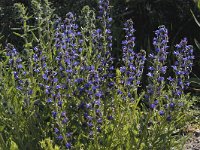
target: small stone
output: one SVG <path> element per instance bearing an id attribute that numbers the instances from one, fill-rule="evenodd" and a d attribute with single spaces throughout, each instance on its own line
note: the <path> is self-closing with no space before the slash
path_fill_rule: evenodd
<path id="1" fill-rule="evenodd" d="M 196 130 L 194 133 L 195 136 L 198 137 L 200 136 L 200 130 Z"/>

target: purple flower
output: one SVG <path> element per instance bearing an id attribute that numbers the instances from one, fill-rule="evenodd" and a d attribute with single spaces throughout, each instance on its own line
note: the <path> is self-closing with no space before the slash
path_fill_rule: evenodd
<path id="1" fill-rule="evenodd" d="M 42 76 L 44 80 L 48 80 L 48 78 L 46 74 L 43 74 Z"/>
<path id="2" fill-rule="evenodd" d="M 172 108 L 176 107 L 174 106 L 176 105 L 172 102 L 168 105 Z"/>
<path id="3" fill-rule="evenodd" d="M 53 81 L 55 83 L 59 82 L 58 81 L 58 78 L 54 78 Z"/>
<path id="4" fill-rule="evenodd" d="M 67 149 L 71 149 L 71 143 L 67 142 L 65 145 Z"/>
<path id="5" fill-rule="evenodd" d="M 50 99 L 49 97 L 47 100 L 47 103 L 51 103 L 52 101 L 51 97 Z"/>
<path id="6" fill-rule="evenodd" d="M 160 110 L 159 113 L 162 117 L 165 113 L 163 110 Z"/>
<path id="7" fill-rule="evenodd" d="M 154 103 L 150 105 L 151 110 L 152 109 L 155 109 L 156 105 Z"/>
<path id="8" fill-rule="evenodd" d="M 63 140 L 63 136 L 61 135 L 60 135 L 56 138 L 59 140 Z"/>
<path id="9" fill-rule="evenodd" d="M 63 124 L 66 124 L 69 120 L 69 119 L 65 117 L 62 121 Z"/>
<path id="10" fill-rule="evenodd" d="M 148 72 L 147 76 L 152 77 L 153 77 L 153 74 L 150 72 Z"/>
<path id="11" fill-rule="evenodd" d="M 114 119 L 112 115 L 110 115 L 106 118 L 108 118 L 108 120 L 113 120 Z"/>
<path id="12" fill-rule="evenodd" d="M 172 119 L 171 115 L 168 115 L 166 119 L 169 123 Z"/>
<path id="13" fill-rule="evenodd" d="M 171 82 L 174 81 L 174 80 L 170 75 L 167 79 Z"/>
<path id="14" fill-rule="evenodd" d="M 57 114 L 57 112 L 53 111 L 52 110 L 52 115 L 54 119 L 56 118 Z"/>
<path id="15" fill-rule="evenodd" d="M 59 133 L 59 129 L 57 128 L 54 129 L 54 130 L 56 134 Z"/>
<path id="16" fill-rule="evenodd" d="M 158 82 L 160 82 L 164 81 L 164 77 L 158 77 Z"/>
<path id="17" fill-rule="evenodd" d="M 20 64 L 16 67 L 19 69 L 23 68 L 22 64 Z"/>

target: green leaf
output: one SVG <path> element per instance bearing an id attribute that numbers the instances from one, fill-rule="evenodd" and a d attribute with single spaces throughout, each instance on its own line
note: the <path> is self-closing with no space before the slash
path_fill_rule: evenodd
<path id="1" fill-rule="evenodd" d="M 35 41 L 38 42 L 39 42 L 39 41 L 34 32 L 32 30 L 31 32 Z"/>
<path id="2" fill-rule="evenodd" d="M 10 150 L 19 150 L 18 146 L 17 145 L 14 141 L 11 141 L 11 143 Z"/>
<path id="3" fill-rule="evenodd" d="M 16 32 L 13 32 L 15 35 L 23 38 L 25 37 L 23 35 Z"/>
<path id="4" fill-rule="evenodd" d="M 192 15 L 195 21 L 200 28 L 200 23 L 197 19 L 192 11 L 191 9 L 191 11 Z"/>
<path id="5" fill-rule="evenodd" d="M 6 149 L 6 144 L 3 138 L 1 132 L 0 135 L 0 150 L 2 150 Z"/>
<path id="6" fill-rule="evenodd" d="M 193 78 L 188 79 L 189 82 L 199 83 L 200 85 L 200 79 L 198 78 L 193 77 Z"/>
<path id="7" fill-rule="evenodd" d="M 41 141 L 40 140 L 40 145 L 42 149 L 47 150 L 60 150 L 59 146 L 55 145 L 54 147 L 53 141 L 49 138 L 47 138 L 45 139 Z"/>
<path id="8" fill-rule="evenodd" d="M 0 126 L 0 132 L 2 132 L 4 130 L 5 126 Z"/>
<path id="9" fill-rule="evenodd" d="M 12 30 L 15 31 L 13 30 L 18 31 L 22 29 L 20 28 L 11 28 L 11 30 Z"/>
<path id="10" fill-rule="evenodd" d="M 32 47 L 32 43 L 30 42 L 31 43 L 27 43 L 23 46 L 28 47 Z"/>
<path id="11" fill-rule="evenodd" d="M 195 43 L 199 50 L 200 50 L 200 43 L 195 39 L 194 38 Z"/>

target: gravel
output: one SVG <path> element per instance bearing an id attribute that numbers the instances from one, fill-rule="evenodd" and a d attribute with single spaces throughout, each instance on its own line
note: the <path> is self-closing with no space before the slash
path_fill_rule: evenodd
<path id="1" fill-rule="evenodd" d="M 200 130 L 197 130 L 193 132 L 193 136 L 190 138 L 189 139 L 186 143 L 183 150 L 200 150 Z"/>

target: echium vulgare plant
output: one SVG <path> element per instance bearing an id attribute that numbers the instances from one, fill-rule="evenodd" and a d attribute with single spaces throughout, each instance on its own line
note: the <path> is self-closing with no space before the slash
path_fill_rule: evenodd
<path id="1" fill-rule="evenodd" d="M 100 107 L 102 99 L 105 95 L 104 94 L 106 89 L 102 88 L 103 84 L 107 84 L 106 80 L 110 74 L 110 72 L 108 75 L 105 69 L 109 67 L 107 63 L 110 58 L 110 53 L 108 49 L 106 53 L 108 57 L 105 57 L 105 53 L 103 52 L 105 43 L 103 39 L 103 35 L 104 29 L 96 29 L 92 21 L 87 22 L 87 25 L 93 27 L 89 29 L 92 31 L 84 31 L 89 27 L 83 27 L 82 32 L 78 30 L 78 25 L 74 22 L 76 21 L 75 17 L 72 13 L 68 13 L 66 18 L 62 24 L 59 19 L 57 22 L 55 38 L 56 56 L 55 58 L 58 66 L 57 72 L 66 88 L 64 92 L 60 92 L 60 97 L 68 100 L 56 105 L 54 100 L 48 101 L 53 103 L 55 110 L 52 111 L 52 115 L 55 120 L 55 133 L 57 136 L 58 141 L 66 146 L 66 148 L 71 148 L 74 142 L 75 141 L 80 138 L 85 139 L 87 144 L 88 139 L 92 140 L 96 140 L 97 132 L 100 132 L 100 126 L 102 122 L 102 113 Z M 82 12 L 86 14 L 85 18 L 88 19 L 87 15 L 90 13 L 87 7 L 85 7 Z M 63 123 L 62 118 L 63 118 L 67 117 L 67 121 Z M 73 129 L 74 123 L 79 130 Z M 65 113 L 65 116 L 61 115 Z M 103 110 L 106 112 L 106 109 Z M 91 15 L 93 15 L 91 11 Z M 113 86 L 112 84 L 109 86 Z M 77 115 L 73 114 L 77 113 Z"/>
<path id="2" fill-rule="evenodd" d="M 173 68 L 174 73 L 174 77 L 169 76 L 167 79 L 168 79 L 170 87 L 169 88 L 171 91 L 171 93 L 168 98 L 169 100 L 167 104 L 166 105 L 169 109 L 173 110 L 176 106 L 176 109 L 180 109 L 187 103 L 180 100 L 184 98 L 184 90 L 185 90 L 189 87 L 190 83 L 188 80 L 189 78 L 189 74 L 191 73 L 192 69 L 194 56 L 193 53 L 193 46 L 191 45 L 187 45 L 188 41 L 187 42 L 187 38 L 183 38 L 179 44 L 175 45 L 175 50 L 173 53 L 175 60 L 174 65 L 170 66 Z M 171 117 L 169 114 L 169 119 L 171 119 Z"/>
<path id="3" fill-rule="evenodd" d="M 165 64 L 167 59 L 167 54 L 168 54 L 167 50 L 168 46 L 167 47 L 168 39 L 168 30 L 164 27 L 166 26 L 160 26 L 158 30 L 155 31 L 156 38 L 154 36 L 153 43 L 155 50 L 153 53 L 149 54 L 149 59 L 150 57 L 151 64 L 148 69 L 149 71 L 147 75 L 149 78 L 149 83 L 147 87 L 147 94 L 145 94 L 145 97 L 150 108 L 154 109 L 159 102 L 159 97 L 161 97 L 164 86 L 164 74 L 166 73 L 167 67 Z"/>
<path id="4" fill-rule="evenodd" d="M 167 148 L 167 149 L 172 147 L 172 145 L 176 146 L 175 137 L 177 136 L 170 136 L 175 132 L 177 128 L 183 127 L 184 122 L 187 118 L 184 113 L 182 113 L 184 109 L 188 108 L 188 103 L 185 96 L 181 97 L 181 95 L 184 89 L 181 85 L 182 81 L 185 83 L 184 86 L 189 84 L 188 82 L 184 82 L 187 77 L 191 71 L 193 55 L 192 54 L 192 46 L 187 46 L 187 42 L 185 38 L 180 44 L 176 45 L 176 49 L 177 49 L 174 53 L 177 59 L 175 63 L 176 65 L 172 66 L 175 72 L 175 80 L 171 77 L 167 78 L 170 82 L 170 86 L 167 86 L 166 82 L 165 75 L 167 68 L 166 64 L 168 51 L 167 53 L 167 47 L 168 39 L 168 32 L 165 26 L 160 26 L 155 32 L 156 37 L 153 40 L 153 44 L 155 48 L 155 52 L 149 55 L 149 60 L 151 64 L 149 68 L 148 67 L 149 71 L 147 75 L 149 79 L 149 83 L 145 90 L 147 90 L 144 97 L 144 103 L 148 105 L 146 109 L 144 106 L 145 110 L 144 116 L 141 117 L 144 123 L 140 124 L 141 131 L 141 135 L 147 135 L 140 137 L 143 139 L 139 143 L 139 147 L 143 146 L 142 145 L 143 141 L 145 141 L 147 148 L 154 147 L 159 143 L 159 147 L 163 149 Z M 155 131 L 159 131 L 159 134 L 165 135 L 165 140 L 160 140 L 156 139 L 156 135 Z M 183 102 L 187 104 L 183 106 Z M 167 139 L 171 139 L 170 143 Z M 165 127 L 167 130 L 163 130 Z M 178 54 L 180 54 L 178 58 Z"/>
<path id="5" fill-rule="evenodd" d="M 124 86 L 126 88 L 124 92 L 129 94 L 127 95 L 130 99 L 134 100 L 134 98 L 137 98 L 137 92 L 139 85 L 140 87 L 141 78 L 143 71 L 144 65 L 146 58 L 146 52 L 143 50 L 137 53 L 134 50 L 135 43 L 135 39 L 134 34 L 135 30 L 133 27 L 133 22 L 130 18 L 130 20 L 127 20 L 124 25 L 124 29 L 126 34 L 125 36 L 125 40 L 123 41 L 122 42 L 123 48 L 122 46 L 123 56 L 122 60 L 124 65 L 121 68 L 120 66 L 121 77 L 122 77 L 121 81 Z M 119 88 L 119 92 L 122 92 Z"/>
<path id="6" fill-rule="evenodd" d="M 110 15 L 110 11 L 111 11 L 109 3 L 109 0 L 100 0 L 98 1 L 99 13 L 97 17 L 99 19 L 100 25 L 100 29 L 101 39 L 97 42 L 99 42 L 101 46 L 99 50 L 99 56 L 101 59 L 101 68 L 99 68 L 97 69 L 101 72 L 102 76 L 101 75 L 102 80 L 106 80 L 109 82 L 104 82 L 103 87 L 104 92 L 105 90 L 105 96 L 109 98 L 110 94 L 110 90 L 111 92 L 114 86 L 114 80 L 111 79 L 114 77 L 114 72 L 113 59 L 111 55 L 112 49 L 112 37 L 111 26 L 112 18 Z M 104 114 L 107 108 L 107 103 L 104 99 Z"/>
<path id="7" fill-rule="evenodd" d="M 0 62 L 0 90 L 0 142 L 5 139 L 10 139 L 11 143 L 14 142 L 18 145 L 20 149 L 30 149 L 42 140 L 42 148 L 46 145 L 44 141 L 58 145 L 60 149 L 172 149 L 176 149 L 178 132 L 175 132 L 184 125 L 184 114 L 187 107 L 187 103 L 183 90 L 189 86 L 188 78 L 192 68 L 194 56 L 192 46 L 187 45 L 187 40 L 183 39 L 177 46 L 173 53 L 176 59 L 175 63 L 172 67 L 175 74 L 168 78 L 169 82 L 165 81 L 167 66 L 168 32 L 165 26 L 160 26 L 155 32 L 155 37 L 153 41 L 154 48 L 147 59 L 145 50 L 138 51 L 135 47 L 135 42 L 133 22 L 130 18 L 124 24 L 125 38 L 122 42 L 122 51 L 123 53 L 121 66 L 117 70 L 113 65 L 113 59 L 111 55 L 112 47 L 111 17 L 110 12 L 109 0 L 98 0 L 98 6 L 99 10 L 97 15 L 87 6 L 84 7 L 80 18 L 70 12 L 66 14 L 66 19 L 57 18 L 50 26 L 52 35 L 43 36 L 39 33 L 38 40 L 32 43 L 32 38 L 29 37 L 28 43 L 21 52 L 16 50 L 12 45 L 8 44 L 5 50 L 5 62 Z M 144 66 L 146 59 L 150 62 L 149 71 L 147 75 L 148 79 L 148 84 L 146 88 L 140 87 Z M 44 40 L 51 38 L 49 42 Z M 8 144 L 4 144 L 7 150 Z M 178 105 L 183 103 L 184 100 L 184 105 Z M 29 34 L 23 37 L 26 38 Z"/>
<path id="8" fill-rule="evenodd" d="M 76 122 L 76 120 L 78 125 L 78 116 L 73 115 L 72 113 L 77 112 L 77 104 L 80 103 L 77 98 L 83 90 L 83 87 L 79 87 L 83 81 L 83 79 L 79 78 L 80 64 L 81 63 L 79 54 L 81 53 L 81 44 L 82 46 L 81 34 L 78 30 L 78 25 L 75 23 L 76 19 L 74 15 L 70 11 L 66 16 L 65 20 L 62 23 L 60 19 L 57 20 L 55 28 L 56 31 L 55 36 L 55 48 L 56 46 L 55 55 L 55 65 L 58 66 L 57 68 L 53 67 L 55 76 L 51 79 L 54 84 L 53 89 L 54 90 L 53 97 L 48 100 L 49 105 L 52 109 L 52 116 L 55 121 L 54 126 L 54 131 L 56 136 L 57 142 L 63 145 L 67 148 L 71 148 L 73 129 L 70 128 L 72 123 Z"/>
<path id="9" fill-rule="evenodd" d="M 193 53 L 193 49 L 192 45 L 187 45 L 188 41 L 187 42 L 187 38 L 184 38 L 180 43 L 175 46 L 176 50 L 173 52 L 173 56 L 174 54 L 176 60 L 175 61 L 174 65 L 172 67 L 175 74 L 175 78 L 172 78 L 171 76 L 167 79 L 170 81 L 171 85 L 173 88 L 173 96 L 176 98 L 180 98 L 184 91 L 185 88 L 186 90 L 189 86 L 189 81 L 187 81 L 189 78 L 189 74 L 190 74 L 192 70 L 193 60 L 194 58 Z"/>
<path id="10" fill-rule="evenodd" d="M 32 74 L 33 70 L 29 73 L 31 67 L 26 64 L 28 64 L 23 58 L 19 51 L 11 44 L 7 44 L 5 51 L 5 59 L 3 63 L 3 67 L 1 69 L 2 73 L 1 84 L 1 95 L 0 93 L 1 103 L 0 107 L 1 111 L 1 119 L 0 124 L 5 130 L 2 135 L 6 139 L 11 139 L 9 140 L 1 141 L 1 144 L 4 145 L 3 148 L 7 149 L 6 146 L 10 142 L 16 142 L 19 148 L 26 148 L 31 147 L 29 146 L 38 142 L 36 138 L 41 138 L 41 130 L 40 125 L 44 122 L 41 120 L 42 116 L 39 112 L 38 101 L 37 89 L 35 85 L 38 78 L 34 77 L 36 73 Z M 29 56 L 29 59 L 33 62 L 32 56 Z"/>

